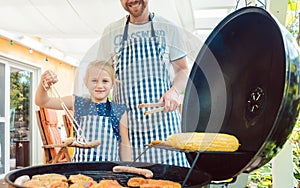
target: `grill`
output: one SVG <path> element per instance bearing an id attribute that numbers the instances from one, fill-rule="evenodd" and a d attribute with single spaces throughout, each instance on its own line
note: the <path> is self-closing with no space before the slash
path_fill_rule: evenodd
<path id="1" fill-rule="evenodd" d="M 205 153 L 201 154 L 195 167 L 209 173 L 215 181 L 234 177 L 243 172 L 248 173 L 262 166 L 272 159 L 281 149 L 288 138 L 297 120 L 299 105 L 299 56 L 298 47 L 286 29 L 280 26 L 265 10 L 255 7 L 247 7 L 237 10 L 222 20 L 210 35 L 201 49 L 194 64 L 186 90 L 183 107 L 183 117 L 182 126 L 184 131 L 207 132 L 218 132 L 230 134 L 236 136 L 241 144 L 238 151 L 234 153 Z M 193 152 L 188 155 L 190 163 L 197 157 Z"/>
<path id="2" fill-rule="evenodd" d="M 299 53 L 290 34 L 275 21 L 270 14 L 261 8 L 253 7 L 247 7 L 238 10 L 229 15 L 218 24 L 205 42 L 196 59 L 189 77 L 184 100 L 182 114 L 182 132 L 217 132 L 231 134 L 238 138 L 241 145 L 238 151 L 232 153 L 220 152 L 185 152 L 192 167 L 191 169 L 160 164 L 134 163 L 133 166 L 146 168 L 152 170 L 154 174 L 154 179 L 167 179 L 181 183 L 186 187 L 197 187 L 208 184 L 213 181 L 222 180 L 235 177 L 242 173 L 248 173 L 262 166 L 271 160 L 280 150 L 289 137 L 298 117 L 299 101 Z M 11 186 L 20 187 L 13 184 L 14 180 L 21 175 L 33 175 L 54 172 L 66 175 L 80 173 L 89 175 L 97 181 L 107 178 L 117 179 L 123 186 L 133 174 L 111 174 L 112 166 L 127 163 L 103 162 L 95 162 L 93 163 L 69 163 L 35 166 L 14 171 L 6 175 L 5 179 Z"/>
<path id="3" fill-rule="evenodd" d="M 91 177 L 96 181 L 104 179 L 113 179 L 117 180 L 121 185 L 125 186 L 130 177 L 135 177 L 139 176 L 135 174 L 123 173 L 112 173 L 112 168 L 117 165 L 126 165 L 129 163 L 119 162 L 121 163 L 109 162 L 89 162 L 85 163 L 66 163 L 56 164 L 44 165 L 29 167 L 12 172 L 6 175 L 5 179 L 11 187 L 15 187 L 22 188 L 22 186 L 17 185 L 13 183 L 16 178 L 25 175 L 29 175 L 30 177 L 37 174 L 53 173 L 57 173 L 62 174 L 68 176 L 72 174 L 77 174 L 79 173 L 87 175 Z M 166 179 L 178 182 L 182 184 L 185 179 L 187 174 L 190 169 L 186 168 L 160 164 L 140 163 L 134 163 L 133 166 L 138 167 L 145 168 L 150 170 L 154 172 L 153 179 Z M 201 185 L 209 184 L 210 180 L 210 175 L 204 172 L 196 170 L 193 170 L 193 175 L 189 176 L 189 180 L 186 184 L 186 186 L 191 187 L 198 187 Z"/>

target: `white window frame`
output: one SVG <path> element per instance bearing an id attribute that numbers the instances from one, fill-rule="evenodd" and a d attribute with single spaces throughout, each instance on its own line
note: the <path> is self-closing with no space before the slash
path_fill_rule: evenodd
<path id="1" fill-rule="evenodd" d="M 25 61 L 20 59 L 0 52 L 0 63 L 5 64 L 5 92 L 4 90 L 5 98 L 5 114 L 4 118 L 5 130 L 4 128 L 5 136 L 5 140 L 4 159 L 5 157 L 4 175 L 10 171 L 10 130 L 8 124 L 10 117 L 10 76 L 10 71 L 12 67 L 31 72 L 32 74 L 32 86 L 31 90 L 32 94 L 30 100 L 32 101 L 30 107 L 31 113 L 30 111 L 31 116 L 30 121 L 31 121 L 30 134 L 30 164 L 33 165 L 43 164 L 43 154 L 41 139 L 37 124 L 35 113 L 38 108 L 34 103 L 34 94 L 37 88 L 39 80 L 39 76 L 41 75 L 42 67 L 29 61 Z"/>

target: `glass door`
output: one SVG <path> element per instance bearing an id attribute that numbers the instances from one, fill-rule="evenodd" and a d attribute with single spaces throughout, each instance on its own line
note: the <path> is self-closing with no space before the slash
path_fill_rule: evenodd
<path id="1" fill-rule="evenodd" d="M 17 168 L 25 167 L 30 165 L 30 125 L 32 124 L 31 119 L 31 105 L 32 103 L 31 98 L 32 92 L 31 93 L 32 78 L 32 72 L 30 71 L 15 67 L 12 66 L 10 69 L 10 163 L 10 170 Z"/>
<path id="2" fill-rule="evenodd" d="M 39 134 L 35 124 L 36 124 L 35 110 L 33 91 L 35 92 L 38 81 L 37 76 L 41 68 L 35 66 L 29 62 L 23 62 L 0 55 L 0 176 L 12 170 L 32 165 L 42 161 L 36 151 L 41 147 Z"/>
<path id="3" fill-rule="evenodd" d="M 5 92 L 2 91 L 5 91 L 5 64 L 0 63 L 0 92 L 1 90 L 0 97 L 0 174 L 3 174 L 5 169 L 5 147 Z"/>

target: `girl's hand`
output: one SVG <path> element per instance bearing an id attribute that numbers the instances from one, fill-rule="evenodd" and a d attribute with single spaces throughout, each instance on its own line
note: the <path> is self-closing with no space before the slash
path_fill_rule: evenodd
<path id="1" fill-rule="evenodd" d="M 53 71 L 49 70 L 45 71 L 41 76 L 41 81 L 43 86 L 46 91 L 49 90 L 50 87 L 54 84 L 58 82 L 58 80 L 57 76 Z"/>
<path id="2" fill-rule="evenodd" d="M 171 112 L 175 110 L 176 110 L 179 105 L 180 98 L 180 94 L 174 86 L 172 87 L 164 94 L 163 95 L 160 100 L 160 102 L 164 102 L 164 112 Z"/>
<path id="3" fill-rule="evenodd" d="M 119 149 L 120 155 L 121 162 L 122 161 L 133 161 L 132 156 L 132 152 L 131 145 L 129 144 L 125 144 L 121 142 L 120 145 Z"/>

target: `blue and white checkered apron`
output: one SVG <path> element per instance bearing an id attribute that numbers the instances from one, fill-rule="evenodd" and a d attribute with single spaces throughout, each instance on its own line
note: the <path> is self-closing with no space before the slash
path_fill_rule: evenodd
<path id="1" fill-rule="evenodd" d="M 129 18 L 129 16 L 124 30 L 123 41 L 119 53 L 117 54 L 118 60 L 116 67 L 116 72 L 117 78 L 120 82 L 116 86 L 114 94 L 114 100 L 119 103 L 124 104 L 130 109 L 128 113 L 129 117 L 128 123 L 129 129 L 129 136 L 133 150 L 133 158 L 135 159 L 145 148 L 144 144 L 148 144 L 153 140 L 164 140 L 170 135 L 176 133 L 181 132 L 180 119 L 180 114 L 178 110 L 168 113 L 160 112 L 145 116 L 143 112 L 148 109 L 141 109 L 137 108 L 138 104 L 158 102 L 162 95 L 170 88 L 172 83 L 170 78 L 166 63 L 170 62 L 164 59 L 166 48 L 166 44 L 162 42 L 162 38 L 155 36 L 152 19 L 150 16 L 151 26 L 151 37 L 147 38 L 139 38 L 127 39 Z M 179 166 L 189 166 L 184 153 L 170 151 L 161 149 L 151 148 L 141 157 L 140 162 L 160 163 Z"/>
<path id="2" fill-rule="evenodd" d="M 72 160 L 77 162 L 100 161 L 120 161 L 118 150 L 119 152 L 119 144 L 115 136 L 114 136 L 110 117 L 95 115 L 81 116 L 80 124 L 83 134 L 87 141 L 91 141 L 100 140 L 101 143 L 99 147 L 89 149 L 75 148 L 74 156 Z"/>

